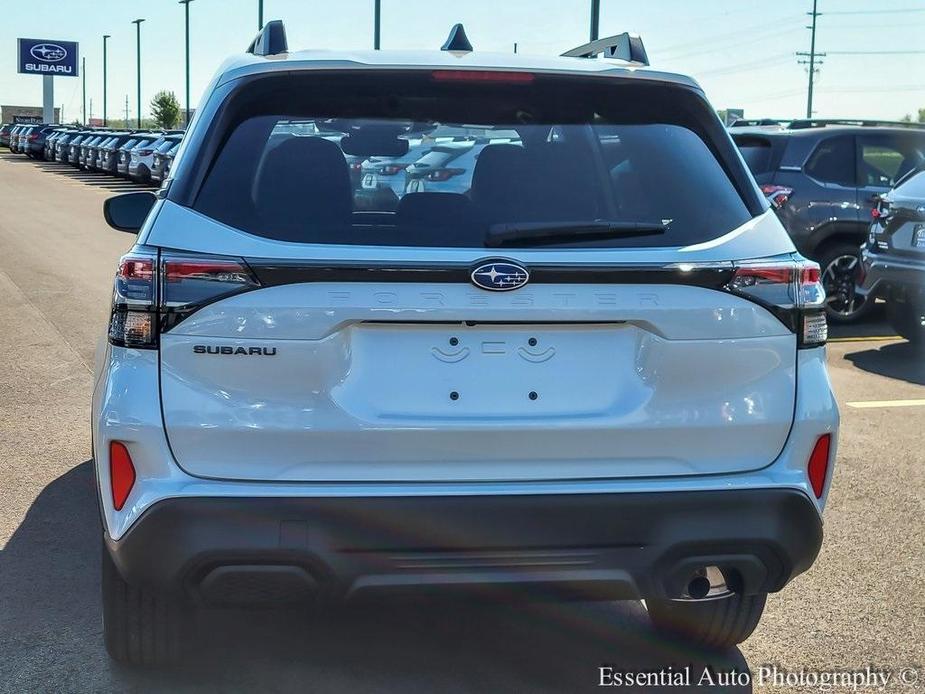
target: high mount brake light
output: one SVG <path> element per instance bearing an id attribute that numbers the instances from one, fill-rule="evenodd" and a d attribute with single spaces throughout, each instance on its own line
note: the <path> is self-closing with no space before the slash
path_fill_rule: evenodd
<path id="1" fill-rule="evenodd" d="M 484 82 L 514 84 L 528 84 L 533 82 L 536 77 L 533 73 L 505 71 L 477 70 L 436 70 L 432 72 L 432 80 L 444 82 Z"/>
<path id="2" fill-rule="evenodd" d="M 117 346 L 156 349 L 159 342 L 159 335 L 177 324 L 197 309 L 216 300 L 260 286 L 244 262 L 234 258 L 172 254 L 158 254 L 152 251 L 137 251 L 122 257 L 115 279 L 108 341 Z"/>
<path id="3" fill-rule="evenodd" d="M 737 264 L 732 278 L 726 286 L 727 290 L 746 297 L 766 307 L 797 334 L 799 346 L 805 348 L 821 346 L 827 339 L 827 323 L 824 310 L 825 302 L 825 293 L 821 280 L 820 267 L 815 263 L 805 260 L 781 260 L 770 259 Z"/>

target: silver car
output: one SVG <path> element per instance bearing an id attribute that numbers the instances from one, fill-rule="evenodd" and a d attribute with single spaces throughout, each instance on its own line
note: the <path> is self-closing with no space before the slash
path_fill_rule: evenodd
<path id="1" fill-rule="evenodd" d="M 110 198 L 103 209 L 112 227 L 139 235 L 116 269 L 109 327 L 96 369 L 91 428 L 102 521 L 103 638 L 113 659 L 142 665 L 170 661 L 186 653 L 187 622 L 198 607 L 310 604 L 434 593 L 564 600 L 644 600 L 655 627 L 704 647 L 727 649 L 751 635 L 769 598 L 812 564 L 822 543 L 822 516 L 832 478 L 839 419 L 826 368 L 824 295 L 817 265 L 801 257 L 758 188 L 704 93 L 692 78 L 645 68 L 644 61 L 477 53 L 451 38 L 448 51 L 327 53 L 288 51 L 280 22 L 270 22 L 248 53 L 224 63 L 177 155 L 168 188 Z M 350 164 L 375 157 L 402 157 L 412 140 L 447 126 L 479 130 L 487 139 L 453 190 L 416 189 L 377 207 L 359 206 Z M 285 122 L 314 123 L 319 134 L 279 131 Z"/>

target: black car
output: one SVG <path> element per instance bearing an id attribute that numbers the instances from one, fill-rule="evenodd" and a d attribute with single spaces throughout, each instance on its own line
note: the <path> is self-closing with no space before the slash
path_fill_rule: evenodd
<path id="1" fill-rule="evenodd" d="M 38 125 L 29 133 L 26 151 L 27 155 L 35 159 L 44 159 L 46 139 L 59 126 L 53 125 Z"/>
<path id="2" fill-rule="evenodd" d="M 867 237 L 871 207 L 903 176 L 925 164 L 925 126 L 882 122 L 797 120 L 781 128 L 769 127 L 731 128 L 730 132 L 764 193 L 772 203 L 799 251 L 820 264 L 829 299 L 827 312 L 831 321 L 845 323 L 859 318 L 873 305 L 855 290 L 860 271 L 859 250 Z"/>
<path id="3" fill-rule="evenodd" d="M 3 124 L 0 128 L 0 146 L 8 147 L 10 143 L 10 136 L 11 132 L 15 126 L 12 124 Z"/>
<path id="4" fill-rule="evenodd" d="M 862 295 L 887 298 L 887 310 L 890 321 L 897 333 L 919 346 L 925 345 L 925 169 L 906 175 L 888 194 L 882 195 L 873 211 L 873 221 L 870 226 L 868 240 L 862 251 L 862 265 L 863 281 L 858 290 Z"/>

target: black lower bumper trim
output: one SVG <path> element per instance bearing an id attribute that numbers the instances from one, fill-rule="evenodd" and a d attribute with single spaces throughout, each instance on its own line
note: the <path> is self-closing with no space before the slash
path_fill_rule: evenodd
<path id="1" fill-rule="evenodd" d="M 240 602 L 260 602 L 259 596 L 357 598 L 370 595 L 457 591 L 577 599 L 663 598 L 679 596 L 694 570 L 706 565 L 719 565 L 742 593 L 775 592 L 813 563 L 821 545 L 822 527 L 815 505 L 799 490 L 772 490 L 598 494 L 481 496 L 313 498 L 189 498 L 164 500 L 152 506 L 119 541 L 105 538 L 116 565 L 129 583 L 169 591 L 204 602 L 235 602 L 235 586 L 242 586 Z"/>

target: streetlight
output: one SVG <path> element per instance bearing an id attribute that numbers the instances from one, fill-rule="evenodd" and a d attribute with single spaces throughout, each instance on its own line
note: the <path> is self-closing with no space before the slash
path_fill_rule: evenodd
<path id="1" fill-rule="evenodd" d="M 591 3 L 590 37 L 590 41 L 596 41 L 599 37 L 600 7 L 600 0 L 592 0 Z"/>
<path id="2" fill-rule="evenodd" d="M 144 19 L 137 19 L 130 22 L 136 25 L 137 69 L 137 126 L 140 130 L 142 126 L 141 119 L 142 115 L 141 110 L 141 64 L 140 41 L 140 24 L 146 20 Z"/>
<path id="3" fill-rule="evenodd" d="M 189 3 L 195 0 L 179 0 L 179 4 L 184 5 L 185 17 L 185 43 L 186 61 L 185 84 L 185 123 L 188 128 L 190 117 L 190 52 L 189 29 Z"/>
<path id="4" fill-rule="evenodd" d="M 374 50 L 380 50 L 380 37 L 381 33 L 380 29 L 381 23 L 381 0 L 374 0 Z"/>
<path id="5" fill-rule="evenodd" d="M 258 0 L 258 32 L 262 29 L 264 24 L 263 19 L 264 14 L 263 11 L 263 0 Z"/>
<path id="6" fill-rule="evenodd" d="M 110 37 L 110 35 L 103 35 L 103 113 L 103 126 L 106 127 L 108 123 L 107 122 L 107 41 Z"/>

